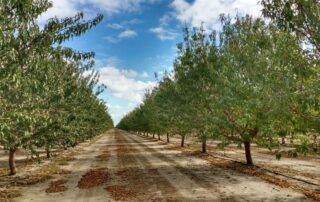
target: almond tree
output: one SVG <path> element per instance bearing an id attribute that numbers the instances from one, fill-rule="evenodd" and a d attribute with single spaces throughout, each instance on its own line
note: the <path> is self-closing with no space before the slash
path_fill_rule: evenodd
<path id="1" fill-rule="evenodd" d="M 308 79 L 304 79 L 297 94 L 299 98 L 299 103 L 296 104 L 293 109 L 296 115 L 299 119 L 296 124 L 297 129 L 304 134 L 309 133 L 313 134 L 315 141 L 317 134 L 319 137 L 320 131 L 320 84 L 319 80 L 320 64 L 319 66 L 320 40 L 319 32 L 320 26 L 320 5 L 319 1 L 311 0 L 313 1 L 297 0 L 264 0 L 260 2 L 263 6 L 263 12 L 264 16 L 270 18 L 280 28 L 288 32 L 297 36 L 297 40 L 305 46 L 303 48 L 304 54 L 308 56 L 308 64 L 299 66 L 303 71 L 308 70 Z"/>
<path id="2" fill-rule="evenodd" d="M 9 160 L 10 174 L 15 174 L 14 153 L 20 146 L 32 149 L 32 145 L 46 145 L 40 141 L 39 134 L 46 134 L 45 142 L 56 139 L 57 134 L 47 135 L 50 131 L 46 131 L 44 128 L 65 127 L 63 124 L 68 124 L 76 118 L 71 117 L 64 123 L 65 118 L 63 112 L 67 112 L 65 108 L 75 112 L 77 116 L 83 113 L 84 105 L 78 106 L 80 100 L 92 92 L 92 86 L 85 85 L 86 81 L 77 76 L 80 74 L 81 61 L 89 59 L 93 57 L 94 53 L 79 53 L 67 48 L 61 48 L 60 45 L 65 41 L 81 35 L 99 23 L 104 18 L 100 15 L 93 19 L 88 21 L 83 20 L 84 14 L 80 13 L 73 17 L 62 19 L 55 18 L 48 21 L 46 25 L 41 30 L 37 22 L 37 18 L 45 11 L 53 5 L 45 0 L 14 0 L 8 1 L 2 0 L 0 4 L 0 106 L 1 110 L 0 117 L 1 124 L 0 129 L 0 143 L 5 149 L 9 151 Z M 64 80 L 60 79 L 61 74 L 68 72 L 69 78 Z M 57 82 L 58 89 L 50 89 L 52 82 Z M 67 94 L 71 94 L 73 98 L 77 95 L 77 99 L 71 102 L 71 97 Z M 73 128 L 72 135 L 77 136 L 77 131 Z M 58 105 L 64 105 L 63 109 L 55 107 Z M 105 108 L 100 107 L 99 109 L 107 113 Z M 90 99 L 98 99 L 92 95 Z M 98 101 L 94 105 L 101 105 Z M 85 111 L 87 114 L 92 112 Z M 72 128 L 69 124 L 67 127 Z M 82 120 L 86 120 L 85 116 Z"/>

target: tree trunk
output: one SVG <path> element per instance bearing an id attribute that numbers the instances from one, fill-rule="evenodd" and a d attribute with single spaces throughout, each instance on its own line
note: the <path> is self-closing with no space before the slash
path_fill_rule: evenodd
<path id="1" fill-rule="evenodd" d="M 9 152 L 9 167 L 10 171 L 9 175 L 15 175 L 16 173 L 15 158 L 15 154 L 16 150 L 14 149 L 10 149 Z"/>
<path id="2" fill-rule="evenodd" d="M 286 144 L 285 139 L 285 137 L 282 137 L 281 140 L 281 144 L 284 145 Z"/>
<path id="3" fill-rule="evenodd" d="M 247 165 L 248 165 L 252 166 L 253 164 L 251 153 L 251 142 L 247 140 L 248 141 L 244 141 L 245 151 Z"/>
<path id="4" fill-rule="evenodd" d="M 169 137 L 169 133 L 165 134 L 167 135 L 167 143 L 169 143 L 170 142 Z"/>
<path id="5" fill-rule="evenodd" d="M 184 147 L 185 135 L 182 135 L 181 143 L 181 147 Z"/>
<path id="6" fill-rule="evenodd" d="M 46 149 L 46 157 L 49 159 L 51 156 L 50 152 L 50 148 L 47 144 Z"/>
<path id="7" fill-rule="evenodd" d="M 160 133 L 156 134 L 158 135 L 158 140 L 161 140 L 160 135 Z"/>
<path id="8" fill-rule="evenodd" d="M 202 153 L 206 153 L 207 151 L 207 145 L 206 144 L 207 140 L 205 136 L 203 134 L 202 143 Z"/>
<path id="9" fill-rule="evenodd" d="M 153 133 L 153 138 L 155 138 L 155 133 Z"/>

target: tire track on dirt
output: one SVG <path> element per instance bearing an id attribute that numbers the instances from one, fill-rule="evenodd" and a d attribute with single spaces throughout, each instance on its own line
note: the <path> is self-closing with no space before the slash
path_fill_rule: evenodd
<path id="1" fill-rule="evenodd" d="M 116 139 L 119 146 L 117 150 L 118 159 L 125 168 L 116 173 L 123 178 L 127 182 L 130 189 L 140 194 L 144 201 L 186 201 L 186 199 L 166 178 L 161 175 L 156 167 L 144 157 L 142 157 L 146 154 L 135 147 L 140 146 L 134 142 L 134 144 L 129 140 L 124 137 L 124 135 L 120 133 L 116 135 Z"/>
<path id="2" fill-rule="evenodd" d="M 139 156 L 139 159 L 145 163 L 150 162 L 158 163 L 159 166 L 157 168 L 158 172 L 170 182 L 175 188 L 180 191 L 185 198 L 185 200 L 202 201 L 225 201 L 219 192 L 219 190 L 205 179 L 200 177 L 194 173 L 190 173 L 190 170 L 186 169 L 179 165 L 179 163 L 173 160 L 168 158 L 161 154 L 157 150 L 150 148 L 142 143 L 134 139 L 133 136 L 127 135 L 123 135 L 129 142 L 133 142 L 137 144 L 137 149 L 139 149 L 141 153 L 145 153 L 146 154 L 142 157 Z M 232 201 L 230 198 L 226 201 Z"/>

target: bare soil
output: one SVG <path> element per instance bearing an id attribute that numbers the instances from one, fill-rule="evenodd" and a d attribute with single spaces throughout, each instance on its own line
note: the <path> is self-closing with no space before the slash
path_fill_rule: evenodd
<path id="1" fill-rule="evenodd" d="M 48 179 L 34 185 L 11 185 L 11 189 L 19 189 L 20 196 L 11 200 L 16 201 L 44 201 L 48 202 L 63 201 L 77 202 L 82 201 L 222 201 L 226 202 L 241 201 L 286 201 L 290 202 L 299 201 L 313 201 L 302 193 L 289 188 L 284 188 L 267 182 L 259 177 L 249 175 L 214 165 L 205 159 L 199 158 L 174 149 L 169 149 L 167 144 L 159 144 L 156 140 L 148 139 L 118 130 L 111 130 L 96 141 L 83 143 L 79 146 L 73 160 L 65 164 L 58 164 L 59 169 L 71 171 L 72 172 L 64 175 L 54 174 Z M 61 192 L 55 193 L 47 193 L 46 190 L 56 182 L 65 182 L 61 185 L 67 188 Z M 93 185 L 81 190 L 78 185 L 83 181 L 85 185 Z"/>

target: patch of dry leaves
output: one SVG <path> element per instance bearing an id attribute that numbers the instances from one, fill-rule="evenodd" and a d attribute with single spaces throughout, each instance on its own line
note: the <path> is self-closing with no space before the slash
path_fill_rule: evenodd
<path id="1" fill-rule="evenodd" d="M 67 182 L 67 180 L 65 180 L 61 179 L 61 180 L 52 181 L 49 186 L 46 190 L 47 193 L 54 193 L 63 192 L 67 190 L 68 189 L 65 185 Z"/>
<path id="2" fill-rule="evenodd" d="M 303 193 L 308 197 L 313 199 L 317 201 L 320 201 L 320 192 L 313 192 L 307 191 Z"/>
<path id="3" fill-rule="evenodd" d="M 106 172 L 103 168 L 99 168 L 97 169 L 93 169 L 84 174 L 78 183 L 78 187 L 81 189 L 87 189 L 95 187 L 103 184 L 109 179 L 109 175 L 107 171 Z"/>
<path id="4" fill-rule="evenodd" d="M 117 201 L 122 200 L 122 201 L 126 201 L 126 200 L 135 198 L 139 195 L 138 193 L 128 189 L 126 186 L 122 185 L 112 185 L 114 186 L 109 186 L 105 188 L 110 194 L 113 199 Z"/>

